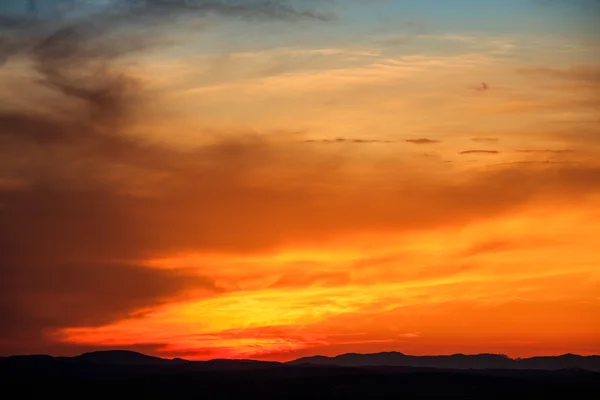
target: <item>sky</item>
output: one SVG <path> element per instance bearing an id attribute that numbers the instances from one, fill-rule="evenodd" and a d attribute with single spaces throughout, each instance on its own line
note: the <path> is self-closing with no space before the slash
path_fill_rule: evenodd
<path id="1" fill-rule="evenodd" d="M 417 355 L 497 353 L 518 357 L 571 353 L 600 355 L 600 35 L 600 2 L 593 0 L 346 0 L 40 0 L 32 11 L 23 0 L 0 3 L 0 150 L 0 355 L 33 354 L 74 355 L 93 350 L 128 349 L 162 357 L 191 359 L 240 358 L 286 361 L 305 356 L 394 351 Z"/>

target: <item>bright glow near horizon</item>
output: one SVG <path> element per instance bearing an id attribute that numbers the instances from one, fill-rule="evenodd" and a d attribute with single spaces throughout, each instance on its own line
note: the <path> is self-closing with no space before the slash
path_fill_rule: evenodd
<path id="1" fill-rule="evenodd" d="M 477 1 L 297 2 L 297 8 L 268 8 L 262 1 L 220 1 L 218 6 L 165 21 L 180 12 L 171 7 L 117 19 L 90 15 L 70 39 L 54 36 L 55 52 L 32 50 L 31 42 L 49 36 L 57 26 L 42 24 L 26 34 L 17 27 L 6 28 L 11 47 L 0 42 L 0 88 L 11 96 L 0 99 L 0 221 L 2 312 L 9 330 L 0 335 L 0 352 L 72 354 L 91 349 L 126 348 L 164 357 L 288 360 L 306 355 L 390 351 L 412 354 L 501 353 L 516 357 L 570 353 L 600 354 L 600 58 L 595 1 Z M 39 6 L 45 22 L 56 22 L 49 0 Z M 14 17 L 17 8 L 0 5 L 0 13 Z"/>

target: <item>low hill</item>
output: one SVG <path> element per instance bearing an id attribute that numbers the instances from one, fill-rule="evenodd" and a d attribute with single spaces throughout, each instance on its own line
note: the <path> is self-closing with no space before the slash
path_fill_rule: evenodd
<path id="1" fill-rule="evenodd" d="M 318 356 L 301 358 L 290 362 L 289 364 L 300 365 L 355 366 L 384 366 L 430 368 L 457 369 L 487 369 L 548 370 L 581 369 L 600 372 L 600 356 L 583 356 L 568 354 L 557 356 L 536 357 L 519 359 L 513 359 L 503 355 L 491 354 L 466 355 L 458 354 L 443 356 L 412 356 L 397 352 L 381 352 L 383 353 L 363 354 L 351 353 L 330 357 Z"/>
<path id="2" fill-rule="evenodd" d="M 85 353 L 75 357 L 54 357 L 46 355 L 14 356 L 3 358 L 4 364 L 9 360 L 16 365 L 46 365 L 58 362 L 62 364 L 82 364 L 151 367 L 176 367 L 180 370 L 204 371 L 209 370 L 221 371 L 228 370 L 248 370 L 270 368 L 283 365 L 294 366 L 300 365 L 350 367 L 367 367 L 371 366 L 390 367 L 431 368 L 464 370 L 466 369 L 481 370 L 555 370 L 576 369 L 600 372 L 600 356 L 582 356 L 573 354 L 515 359 L 496 354 L 484 354 L 470 355 L 460 354 L 436 356 L 414 356 L 396 352 L 385 352 L 369 354 L 348 353 L 332 357 L 318 356 L 301 358 L 285 363 L 250 360 L 218 359 L 206 361 L 191 361 L 179 358 L 168 359 L 151 356 L 131 351 L 114 350 Z"/>

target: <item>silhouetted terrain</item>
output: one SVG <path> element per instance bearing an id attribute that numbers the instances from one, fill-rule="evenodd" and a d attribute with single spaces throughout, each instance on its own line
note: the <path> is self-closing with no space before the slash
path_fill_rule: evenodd
<path id="1" fill-rule="evenodd" d="M 520 359 L 512 359 L 503 355 L 491 354 L 466 355 L 460 354 L 445 356 L 411 356 L 396 352 L 384 352 L 372 354 L 360 354 L 352 353 L 331 357 L 318 356 L 301 358 L 290 362 L 294 364 L 301 364 L 347 366 L 389 366 L 422 367 L 459 369 L 526 369 L 549 370 L 572 369 L 583 369 L 600 372 L 600 356 L 582 356 L 571 354 L 552 357 L 536 357 Z"/>
<path id="2" fill-rule="evenodd" d="M 128 395 L 136 398 L 177 399 L 234 398 L 356 398 L 372 399 L 383 398 L 426 399 L 431 398 L 470 399 L 543 399 L 554 398 L 577 399 L 600 398 L 600 373 L 573 366 L 562 369 L 562 365 L 569 365 L 598 362 L 598 357 L 583 357 L 568 355 L 557 357 L 541 357 L 524 360 L 513 360 L 497 355 L 418 357 L 394 353 L 382 353 L 366 355 L 348 354 L 336 357 L 308 357 L 288 363 L 267 362 L 244 360 L 216 360 L 195 362 L 179 359 L 168 360 L 127 351 L 111 351 L 84 354 L 76 357 L 26 356 L 0 358 L 0 384 L 5 391 L 15 391 L 20 399 L 35 396 L 70 398 L 81 398 Z M 409 363 L 413 365 L 421 363 L 424 367 L 396 366 Z M 430 367 L 434 365 L 439 366 L 446 364 L 458 369 Z M 546 370 L 526 369 L 528 365 Z M 488 369 L 468 369 L 475 365 Z M 495 367 L 496 363 L 504 363 L 505 367 Z"/>

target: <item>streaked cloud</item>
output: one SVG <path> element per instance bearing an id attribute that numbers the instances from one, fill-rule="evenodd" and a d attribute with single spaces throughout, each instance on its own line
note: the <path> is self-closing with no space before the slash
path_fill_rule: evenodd
<path id="1" fill-rule="evenodd" d="M 421 145 L 424 144 L 432 144 L 441 143 L 439 142 L 441 141 L 427 138 L 419 138 L 417 139 L 409 139 L 405 140 L 405 142 L 415 144 Z"/>
<path id="2" fill-rule="evenodd" d="M 484 137 L 477 137 L 475 138 L 471 138 L 471 141 L 478 143 L 495 143 L 499 141 L 499 139 L 498 138 Z"/>
<path id="3" fill-rule="evenodd" d="M 546 77 L 551 78 L 588 82 L 594 84 L 600 84 L 600 66 L 596 65 L 579 65 L 566 68 L 533 68 L 519 69 L 518 72 L 525 75 Z"/>
<path id="4" fill-rule="evenodd" d="M 72 353 L 95 348 L 133 348 L 164 356 L 193 358 L 236 357 L 283 359 L 318 353 L 395 350 L 424 354 L 435 352 L 501 352 L 519 356 L 551 351 L 593 353 L 600 328 L 590 323 L 598 313 L 599 216 L 600 176 L 595 59 L 593 45 L 565 33 L 539 36 L 513 27 L 496 33 L 414 23 L 388 29 L 365 18 L 359 32 L 355 24 L 365 10 L 395 10 L 396 3 L 279 2 L 259 1 L 144 2 L 134 6 L 105 8 L 59 20 L 34 21 L 16 16 L 4 17 L 0 90 L 15 94 L 0 100 L 0 326 L 0 352 Z M 488 82 L 493 91 L 479 94 L 476 82 Z"/>
<path id="5" fill-rule="evenodd" d="M 458 153 L 462 155 L 475 154 L 498 154 L 501 152 L 497 150 L 465 150 Z"/>

